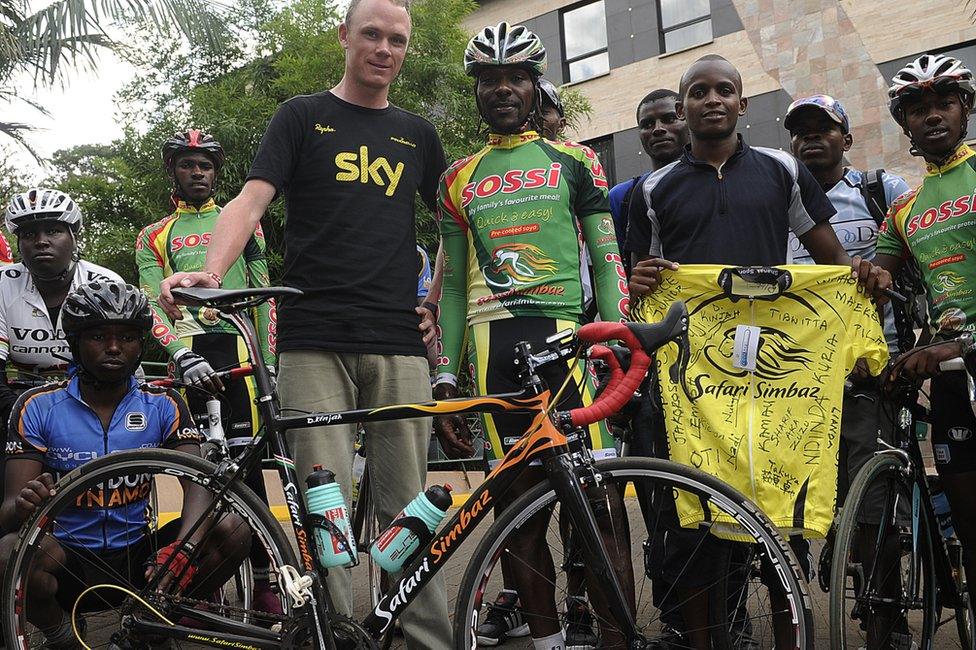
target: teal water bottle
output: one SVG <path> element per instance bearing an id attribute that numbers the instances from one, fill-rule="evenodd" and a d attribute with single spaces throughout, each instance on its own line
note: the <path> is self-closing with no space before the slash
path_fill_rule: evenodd
<path id="1" fill-rule="evenodd" d="M 324 567 L 328 568 L 353 564 L 357 552 L 344 499 L 333 472 L 324 468 L 320 465 L 313 465 L 313 471 L 306 479 L 307 488 L 306 496 L 309 512 L 320 515 L 332 522 L 345 536 L 351 547 L 348 551 L 344 549 L 340 539 L 321 526 L 315 527 L 320 564 Z"/>
<path id="2" fill-rule="evenodd" d="M 435 485 L 420 493 L 394 518 L 394 523 L 377 538 L 370 548 L 370 554 L 374 561 L 385 570 L 392 573 L 398 572 L 406 561 L 420 545 L 420 539 L 414 531 L 405 526 L 395 525 L 397 520 L 406 517 L 414 517 L 422 521 L 432 534 L 452 504 L 450 485 L 440 486 Z"/>

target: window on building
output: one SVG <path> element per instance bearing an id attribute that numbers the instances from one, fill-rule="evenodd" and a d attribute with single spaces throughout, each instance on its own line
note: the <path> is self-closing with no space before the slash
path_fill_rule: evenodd
<path id="1" fill-rule="evenodd" d="M 709 0 L 658 0 L 661 28 L 662 52 L 673 52 L 709 42 L 713 37 Z"/>
<path id="2" fill-rule="evenodd" d="M 564 57 L 563 66 L 564 78 L 570 82 L 577 82 L 609 72 L 609 59 L 607 47 L 607 36 L 606 17 L 603 0 L 599 0 L 576 6 L 564 11 L 561 16 L 563 49 Z"/>
<path id="3" fill-rule="evenodd" d="M 611 135 L 606 137 L 595 139 L 584 143 L 595 151 L 603 167 L 607 181 L 611 187 L 616 184 L 613 139 Z"/>

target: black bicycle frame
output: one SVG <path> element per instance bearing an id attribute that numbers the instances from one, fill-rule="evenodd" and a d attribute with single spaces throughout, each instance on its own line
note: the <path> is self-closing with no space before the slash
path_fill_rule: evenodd
<path id="1" fill-rule="evenodd" d="M 935 571 L 939 589 L 944 599 L 941 604 L 951 607 L 961 605 L 962 596 L 957 589 L 953 574 L 945 539 L 942 534 L 932 501 L 920 448 L 917 439 L 913 436 L 909 443 L 908 452 L 912 467 L 912 483 L 919 492 L 920 514 L 925 519 L 928 536 L 928 543 L 933 545 L 933 554 L 935 562 Z M 913 508 L 913 518 L 915 513 Z"/>
<path id="2" fill-rule="evenodd" d="M 265 425 L 265 436 L 276 461 L 291 522 L 299 548 L 300 560 L 305 571 L 318 574 L 315 536 L 309 537 L 309 514 L 301 495 L 295 464 L 285 442 L 284 432 L 290 429 L 466 413 L 536 413 L 529 430 L 469 497 L 450 521 L 444 525 L 383 596 L 362 625 L 375 639 L 383 636 L 406 607 L 484 519 L 491 507 L 535 458 L 541 458 L 560 499 L 569 513 L 575 530 L 587 553 L 591 570 L 610 586 L 608 597 L 611 612 L 627 612 L 629 608 L 623 589 L 611 564 L 594 516 L 579 480 L 566 435 L 557 429 L 549 415 L 550 393 L 536 376 L 526 381 L 526 387 L 522 392 L 357 410 L 281 417 L 268 370 L 263 363 L 252 321 L 239 312 L 221 314 L 241 331 L 253 366 L 258 392 L 257 406 Z M 639 635 L 633 621 L 623 615 L 620 629 L 629 640 Z M 241 458 L 241 466 L 246 468 L 262 446 L 260 439 Z M 195 641 L 212 645 L 221 645 L 219 633 L 208 633 Z M 316 593 L 318 607 L 327 607 L 326 600 Z M 324 580 L 314 582 L 319 590 Z"/>

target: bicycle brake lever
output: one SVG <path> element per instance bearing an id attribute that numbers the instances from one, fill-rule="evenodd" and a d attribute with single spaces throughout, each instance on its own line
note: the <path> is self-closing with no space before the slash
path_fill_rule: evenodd
<path id="1" fill-rule="evenodd" d="M 679 346 L 679 352 L 678 357 L 669 369 L 669 373 L 672 383 L 678 383 L 679 381 L 686 396 L 691 402 L 695 402 L 699 396 L 692 396 L 691 392 L 688 387 L 687 378 L 687 369 L 690 364 L 691 350 L 687 331 L 684 331 L 680 337 L 674 341 Z"/>

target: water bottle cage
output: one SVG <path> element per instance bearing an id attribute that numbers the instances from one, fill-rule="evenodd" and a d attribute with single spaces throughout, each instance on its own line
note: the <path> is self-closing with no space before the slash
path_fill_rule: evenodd
<path id="1" fill-rule="evenodd" d="M 433 535 L 428 528 L 426 523 L 418 517 L 412 516 L 405 516 L 396 519 L 388 526 L 386 530 L 390 530 L 396 527 L 406 528 L 418 537 L 419 541 L 417 549 L 408 557 L 403 562 L 401 566 L 405 567 L 409 566 L 418 555 L 424 550 L 427 543 L 431 541 Z M 372 540 L 369 545 L 370 550 L 375 544 L 377 540 Z"/>
<path id="2" fill-rule="evenodd" d="M 323 529 L 329 533 L 331 537 L 338 540 L 339 548 L 349 556 L 351 562 L 350 566 L 355 566 L 359 564 L 358 556 L 352 552 L 349 540 L 343 532 L 329 519 L 319 514 L 310 513 L 307 518 L 310 525 L 314 528 Z"/>

